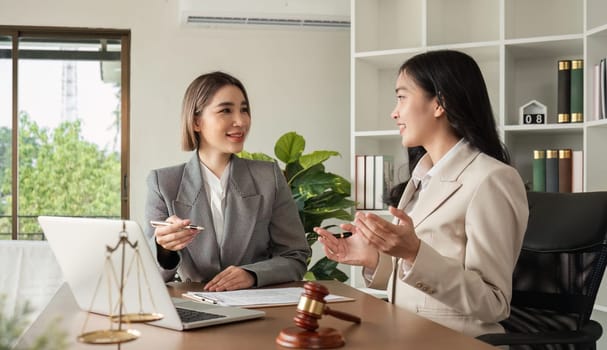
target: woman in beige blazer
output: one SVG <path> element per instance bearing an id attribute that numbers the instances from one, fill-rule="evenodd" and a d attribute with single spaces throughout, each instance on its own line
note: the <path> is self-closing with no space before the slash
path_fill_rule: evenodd
<path id="1" fill-rule="evenodd" d="M 167 221 L 169 226 L 147 227 L 146 234 L 156 249 L 159 268 L 166 281 L 172 280 L 177 272 L 184 281 L 206 282 L 205 290 L 218 291 L 239 289 L 291 281 L 301 280 L 306 270 L 306 262 L 311 253 L 298 212 L 283 174 L 276 163 L 241 159 L 233 154 L 242 151 L 251 123 L 249 102 L 245 88 L 239 80 L 223 72 L 215 72 L 199 76 L 189 85 L 184 97 L 182 115 L 182 146 L 185 151 L 195 151 L 188 163 L 151 171 L 147 179 L 148 193 L 146 204 L 146 221 Z M 186 227 L 191 224 L 204 226 L 204 230 Z"/>
<path id="2" fill-rule="evenodd" d="M 401 65 L 396 83 L 397 104 L 391 116 L 398 125 L 404 147 L 422 146 L 426 152 L 414 168 L 397 208 L 388 208 L 395 221 L 389 222 L 372 213 L 357 212 L 354 223 L 341 225 L 343 229 L 352 231 L 353 235 L 346 239 L 337 239 L 323 229 L 316 229 L 328 257 L 339 262 L 364 266 L 363 272 L 369 288 L 386 288 L 391 302 L 458 331 L 474 336 L 486 333 L 504 331 L 498 322 L 508 317 L 510 310 L 512 272 L 519 254 L 528 218 L 528 209 L 524 184 L 516 170 L 509 165 L 509 157 L 498 137 L 487 91 L 480 69 L 471 57 L 460 52 L 444 50 L 419 54 Z"/>

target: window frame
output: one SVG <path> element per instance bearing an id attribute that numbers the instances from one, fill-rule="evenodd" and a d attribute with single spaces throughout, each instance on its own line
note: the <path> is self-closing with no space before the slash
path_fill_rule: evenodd
<path id="1" fill-rule="evenodd" d="M 12 190 L 13 196 L 11 212 L 11 223 L 12 227 L 11 240 L 18 240 L 19 226 L 18 165 L 18 134 L 19 130 L 18 115 L 18 86 L 19 38 L 24 37 L 80 39 L 96 39 L 103 38 L 120 40 L 121 46 L 121 99 L 120 103 L 121 111 L 120 121 L 121 125 L 120 131 L 121 145 L 121 197 L 120 210 L 122 219 L 128 219 L 130 214 L 129 192 L 130 186 L 129 170 L 130 166 L 130 63 L 131 31 L 127 29 L 114 29 L 92 28 L 33 26 L 12 26 L 0 25 L 0 36 L 10 37 L 12 42 L 12 153 L 11 158 L 12 176 Z"/>

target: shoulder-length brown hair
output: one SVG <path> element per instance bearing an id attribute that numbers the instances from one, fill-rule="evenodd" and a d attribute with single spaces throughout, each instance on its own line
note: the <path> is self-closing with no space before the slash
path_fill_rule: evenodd
<path id="1" fill-rule="evenodd" d="M 240 80 L 224 72 L 217 71 L 201 75 L 192 81 L 186 90 L 183 100 L 181 117 L 182 121 L 182 149 L 185 151 L 192 151 L 198 149 L 200 142 L 200 136 L 194 129 L 194 124 L 196 119 L 202 112 L 217 91 L 224 86 L 231 85 L 238 87 L 243 94 L 249 108 L 249 115 L 251 109 L 246 89 Z"/>

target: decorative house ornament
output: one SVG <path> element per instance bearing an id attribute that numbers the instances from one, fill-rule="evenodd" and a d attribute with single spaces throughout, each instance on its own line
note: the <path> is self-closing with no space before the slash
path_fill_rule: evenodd
<path id="1" fill-rule="evenodd" d="M 547 110 L 545 105 L 535 100 L 532 100 L 520 107 L 519 111 L 520 117 L 520 124 L 546 124 Z"/>

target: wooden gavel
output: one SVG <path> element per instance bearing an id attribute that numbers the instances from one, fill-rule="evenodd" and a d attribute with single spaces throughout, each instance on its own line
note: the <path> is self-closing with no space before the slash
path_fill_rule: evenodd
<path id="1" fill-rule="evenodd" d="M 315 349 L 336 348 L 345 345 L 345 340 L 340 331 L 329 327 L 323 327 L 319 328 L 318 320 L 325 314 L 333 316 L 337 318 L 360 324 L 362 319 L 344 312 L 333 310 L 326 306 L 325 298 L 329 293 L 327 288 L 320 284 L 312 282 L 305 282 L 304 289 L 298 304 L 294 321 L 297 327 L 287 327 L 280 332 L 276 339 L 276 343 L 284 347 L 292 348 Z"/>
<path id="2" fill-rule="evenodd" d="M 326 304 L 324 299 L 329 293 L 328 289 L 324 286 L 320 284 L 312 282 L 306 282 L 304 285 L 304 291 L 300 299 L 296 310 L 297 314 L 294 318 L 294 322 L 299 327 L 311 331 L 316 330 L 319 326 L 318 321 L 322 316 L 324 314 L 330 315 L 340 319 L 360 324 L 361 320 L 359 317 L 343 312 L 330 309 Z"/>

